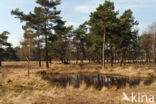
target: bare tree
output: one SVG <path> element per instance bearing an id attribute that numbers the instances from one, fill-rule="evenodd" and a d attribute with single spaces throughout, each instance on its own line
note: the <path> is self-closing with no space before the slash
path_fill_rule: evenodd
<path id="1" fill-rule="evenodd" d="M 28 77 L 29 80 L 30 76 L 30 37 L 29 39 L 29 45 L 25 48 L 27 48 L 25 51 L 25 57 L 27 61 L 27 65 Z"/>

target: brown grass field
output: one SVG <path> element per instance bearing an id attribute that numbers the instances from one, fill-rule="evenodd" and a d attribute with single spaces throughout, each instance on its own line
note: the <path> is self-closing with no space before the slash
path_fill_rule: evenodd
<path id="1" fill-rule="evenodd" d="M 124 92 L 130 95 L 132 91 L 133 92 L 138 93 L 136 92 L 142 93 L 151 94 L 155 96 L 156 99 L 156 82 L 155 82 L 148 86 L 146 86 L 142 83 L 136 88 L 131 88 L 128 86 L 124 87 L 126 88 L 118 89 L 118 91 L 115 87 L 111 89 L 107 89 L 106 87 L 103 87 L 102 90 L 96 90 L 96 89 L 92 87 L 86 88 L 86 86 L 83 82 L 80 86 L 80 88 L 74 88 L 71 86 L 67 86 L 67 88 L 64 88 L 53 86 L 47 80 L 43 80 L 41 75 L 37 73 L 43 71 L 47 74 L 53 73 L 62 74 L 66 74 L 87 73 L 99 73 L 105 75 L 121 76 L 130 77 L 135 77 L 154 78 L 156 77 L 156 73 L 154 71 L 154 67 L 151 63 L 151 65 L 128 65 L 120 67 L 117 63 L 112 69 L 108 64 L 106 69 L 104 70 L 101 69 L 101 65 L 95 64 L 89 64 L 77 65 L 73 64 L 65 65 L 58 63 L 60 62 L 55 62 L 52 64 L 50 64 L 50 68 L 48 69 L 45 68 L 45 64 L 40 68 L 38 67 L 38 63 L 36 62 L 31 62 L 30 73 L 30 79 L 27 78 L 27 63 L 25 62 L 3 62 L 2 65 L 3 65 L 0 69 L 0 104 L 132 104 L 126 101 L 121 101 L 122 97 L 122 92 Z M 149 104 L 147 103 L 142 103 L 145 104 Z"/>

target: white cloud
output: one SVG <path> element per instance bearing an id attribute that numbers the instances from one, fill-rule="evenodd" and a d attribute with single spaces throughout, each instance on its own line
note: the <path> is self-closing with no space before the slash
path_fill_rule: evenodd
<path id="1" fill-rule="evenodd" d="M 19 37 L 9 36 L 8 41 L 9 42 L 13 45 L 13 47 L 19 46 L 20 44 L 20 43 L 22 36 L 21 38 Z"/>
<path id="2" fill-rule="evenodd" d="M 66 26 L 71 26 L 71 25 L 75 27 L 73 28 L 77 28 L 80 24 L 76 22 L 68 22 L 67 21 Z"/>

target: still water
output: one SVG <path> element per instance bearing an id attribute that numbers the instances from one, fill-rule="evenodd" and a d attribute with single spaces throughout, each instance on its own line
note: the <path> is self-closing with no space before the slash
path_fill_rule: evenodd
<path id="1" fill-rule="evenodd" d="M 111 89 L 112 87 L 116 87 L 116 89 L 118 89 L 126 87 L 127 85 L 131 88 L 136 88 L 140 85 L 141 81 L 144 85 L 148 85 L 147 86 L 152 84 L 155 80 L 152 78 L 147 79 L 143 78 L 133 78 L 123 77 L 119 76 L 121 77 L 113 76 L 105 76 L 98 74 L 86 75 L 88 74 L 82 74 L 66 75 L 61 75 L 57 74 L 59 75 L 51 74 L 53 75 L 44 75 L 43 79 L 48 80 L 53 83 L 54 83 L 59 86 L 63 87 L 67 87 L 65 86 L 70 85 L 74 87 L 75 88 L 79 88 L 83 81 L 83 83 L 85 83 L 87 88 L 92 86 L 98 90 L 100 90 L 104 87 L 108 87 L 106 88 Z"/>

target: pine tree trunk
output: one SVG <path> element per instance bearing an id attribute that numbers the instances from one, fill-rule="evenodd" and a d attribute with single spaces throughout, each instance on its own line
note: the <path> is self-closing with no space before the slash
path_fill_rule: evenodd
<path id="1" fill-rule="evenodd" d="M 39 67 L 43 66 L 41 64 L 41 51 L 39 45 L 38 47 L 38 59 Z"/>
<path id="2" fill-rule="evenodd" d="M 46 62 L 46 68 L 49 68 L 49 65 L 48 60 L 49 62 L 48 57 L 48 35 L 47 31 L 48 33 L 47 26 L 47 20 L 45 20 L 45 24 L 43 25 L 45 25 L 44 29 L 45 35 L 45 48 Z M 46 16 L 45 17 L 49 16 L 48 15 L 48 13 L 49 9 L 46 9 Z"/>
<path id="3" fill-rule="evenodd" d="M 124 59 L 125 53 L 123 50 L 122 58 L 120 64 L 121 67 L 124 62 Z"/>
<path id="4" fill-rule="evenodd" d="M 78 64 L 78 59 L 76 59 L 76 64 Z"/>
<path id="5" fill-rule="evenodd" d="M 46 68 L 49 68 L 48 59 L 48 44 L 47 37 L 47 33 L 46 35 L 45 41 L 46 43 L 46 48 L 45 46 L 46 54 Z"/>
<path id="6" fill-rule="evenodd" d="M 88 61 L 89 61 L 89 65 L 91 62 L 90 57 Z"/>
<path id="7" fill-rule="evenodd" d="M 2 65 L 2 61 L 0 59 L 0 68 Z"/>
<path id="8" fill-rule="evenodd" d="M 39 60 L 38 61 L 39 67 L 43 66 L 41 64 L 41 57 L 39 55 Z"/>
<path id="9" fill-rule="evenodd" d="M 30 61 L 29 56 L 30 58 L 30 52 L 28 57 L 26 57 L 27 63 L 27 67 L 28 79 L 30 78 Z"/>
<path id="10" fill-rule="evenodd" d="M 61 62 L 63 65 L 64 62 L 63 58 L 61 58 Z"/>
<path id="11" fill-rule="evenodd" d="M 115 53 L 114 58 L 115 62 L 114 62 L 116 65 L 116 61 L 117 57 L 116 54 L 117 56 L 116 51 L 115 49 L 114 55 Z"/>
<path id="12" fill-rule="evenodd" d="M 97 57 L 97 63 L 100 63 L 100 60 L 98 56 Z"/>
<path id="13" fill-rule="evenodd" d="M 105 67 L 105 44 L 106 32 L 106 28 L 104 28 L 104 32 L 103 43 L 103 48 L 102 55 L 103 53 L 102 57 L 103 55 L 102 59 L 103 63 L 102 61 L 103 65 L 102 63 L 102 69 L 106 68 Z"/>
<path id="14" fill-rule="evenodd" d="M 48 41 L 47 28 L 47 23 L 46 22 L 48 21 L 45 21 L 45 28 L 44 26 L 45 30 L 44 29 L 45 33 L 45 49 L 46 61 L 46 68 L 49 68 L 49 65 L 48 60 L 49 62 L 48 57 Z"/>
<path id="15" fill-rule="evenodd" d="M 81 63 L 83 63 L 83 59 L 81 59 Z"/>
<path id="16" fill-rule="evenodd" d="M 69 59 L 67 57 L 67 62 L 69 65 Z"/>
<path id="17" fill-rule="evenodd" d="M 127 63 L 126 57 L 126 53 L 124 51 L 124 61 L 123 62 L 125 66 Z"/>
<path id="18" fill-rule="evenodd" d="M 120 66 L 122 66 L 124 60 L 122 55 L 121 63 L 120 61 Z"/>
<path id="19" fill-rule="evenodd" d="M 148 57 L 147 51 L 146 53 L 146 63 L 148 63 L 149 62 Z"/>
<path id="20" fill-rule="evenodd" d="M 148 56 L 148 63 L 150 63 L 150 53 Z"/>
<path id="21" fill-rule="evenodd" d="M 114 59 L 112 46 L 112 41 L 110 46 L 111 54 L 111 67 L 113 67 L 113 63 Z"/>
<path id="22" fill-rule="evenodd" d="M 82 58 L 81 62 L 83 63 L 83 59 L 84 61 L 86 57 L 86 54 L 84 46 L 84 42 L 85 41 L 81 40 L 81 44 L 79 45 L 81 45 L 81 49 L 83 56 L 82 54 Z"/>
<path id="23" fill-rule="evenodd" d="M 79 52 L 77 47 L 76 58 L 76 64 L 78 64 L 79 56 Z"/>
<path id="24" fill-rule="evenodd" d="M 49 62 L 51 65 L 52 61 L 52 58 L 49 58 Z"/>

